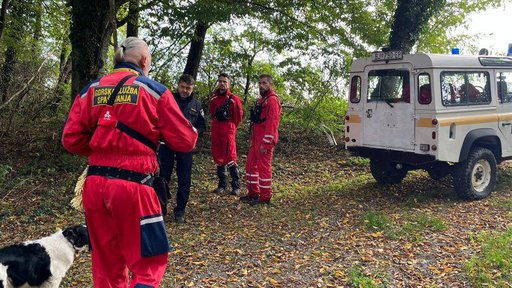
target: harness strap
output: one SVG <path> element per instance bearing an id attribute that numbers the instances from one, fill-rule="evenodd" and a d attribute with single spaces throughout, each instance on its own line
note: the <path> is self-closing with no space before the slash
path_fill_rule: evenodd
<path id="1" fill-rule="evenodd" d="M 146 185 L 152 187 L 155 176 L 151 174 L 145 174 L 129 170 L 108 166 L 89 166 L 87 171 L 87 175 L 106 176 L 104 177 L 119 179 L 134 182 L 140 184 Z"/>
<path id="2" fill-rule="evenodd" d="M 154 151 L 157 151 L 157 146 L 153 142 L 143 135 L 120 121 L 117 121 L 116 128 L 122 132 L 128 135 L 134 139 L 145 145 Z M 118 94 L 125 82 L 131 78 L 136 77 L 136 75 L 131 74 L 121 79 L 121 81 L 117 84 L 109 98 L 107 104 L 112 107 Z"/>

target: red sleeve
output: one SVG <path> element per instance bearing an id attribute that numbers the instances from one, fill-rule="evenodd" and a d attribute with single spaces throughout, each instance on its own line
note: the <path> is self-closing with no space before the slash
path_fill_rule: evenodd
<path id="1" fill-rule="evenodd" d="M 215 110 L 216 108 L 215 104 L 213 100 L 213 96 L 212 98 L 210 98 L 209 106 L 209 110 L 211 119 L 214 119 Z"/>
<path id="2" fill-rule="evenodd" d="M 62 140 L 63 145 L 69 152 L 84 156 L 89 156 L 92 152 L 89 143 L 92 137 L 93 131 L 92 127 L 88 127 L 87 122 L 88 107 L 87 106 L 87 97 L 81 98 L 79 94 L 75 99 L 71 109 L 63 131 Z"/>
<path id="3" fill-rule="evenodd" d="M 266 117 L 265 126 L 265 133 L 263 136 L 263 141 L 264 145 L 270 146 L 274 147 L 278 140 L 278 129 L 280 121 L 281 113 L 281 106 L 277 97 L 270 97 L 268 100 L 268 113 Z"/>
<path id="4" fill-rule="evenodd" d="M 243 118 L 243 112 L 242 103 L 239 97 L 235 95 L 232 97 L 233 103 L 233 110 L 232 112 L 233 118 L 232 118 L 235 125 L 236 126 L 238 127 L 241 122 Z"/>
<path id="5" fill-rule="evenodd" d="M 194 149 L 198 136 L 197 131 L 187 119 L 183 115 L 171 93 L 167 89 L 162 95 L 158 101 L 157 106 L 157 111 L 158 119 L 157 126 L 161 134 L 161 136 L 166 145 L 172 150 L 179 152 L 189 152 Z"/>

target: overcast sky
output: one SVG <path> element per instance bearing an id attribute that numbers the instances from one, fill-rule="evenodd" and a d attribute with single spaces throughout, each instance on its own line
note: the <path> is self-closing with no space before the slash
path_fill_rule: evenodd
<path id="1" fill-rule="evenodd" d="M 482 33 L 483 35 L 479 39 L 478 47 L 482 48 L 486 48 L 490 50 L 491 54 L 507 54 L 508 43 L 512 43 L 512 3 L 506 3 L 506 8 L 491 9 L 482 13 L 477 13 L 470 16 L 469 27 L 469 31 L 473 34 Z"/>

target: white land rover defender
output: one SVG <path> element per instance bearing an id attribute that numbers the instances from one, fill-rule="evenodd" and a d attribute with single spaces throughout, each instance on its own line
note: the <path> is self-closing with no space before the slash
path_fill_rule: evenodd
<path id="1" fill-rule="evenodd" d="M 512 57 L 417 54 L 405 55 L 398 51 L 376 52 L 369 58 L 355 60 L 351 67 L 350 78 L 349 106 L 345 121 L 345 137 L 346 147 L 355 154 L 370 159 L 371 173 L 378 183 L 393 184 L 401 182 L 409 170 L 425 169 L 433 179 L 437 180 L 451 173 L 457 194 L 464 199 L 481 199 L 487 197 L 495 187 L 498 163 L 512 156 Z"/>

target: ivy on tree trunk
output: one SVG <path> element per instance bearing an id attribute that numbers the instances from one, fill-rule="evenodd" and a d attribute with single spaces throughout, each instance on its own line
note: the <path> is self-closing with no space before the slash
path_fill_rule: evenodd
<path id="1" fill-rule="evenodd" d="M 109 44 L 115 25 L 113 25 L 115 19 L 109 6 L 109 1 L 101 0 L 92 0 L 88 1 L 76 0 L 70 0 L 72 11 L 72 18 L 70 38 L 72 47 L 72 51 L 71 55 L 72 59 L 72 99 L 77 95 L 82 88 L 99 76 L 101 70 L 103 69 Z"/>
<path id="2" fill-rule="evenodd" d="M 390 34 L 390 48 L 393 50 L 401 50 L 405 53 L 410 53 L 421 32 L 427 25 L 429 19 L 443 8 L 446 4 L 446 0 L 398 0 L 397 8 L 396 8 Z"/>
<path id="3" fill-rule="evenodd" d="M 195 28 L 194 35 L 191 42 L 186 65 L 184 70 L 184 74 L 188 74 L 193 76 L 195 80 L 196 79 L 198 72 L 200 62 L 205 43 L 205 37 L 208 29 L 208 25 L 202 21 L 198 21 Z"/>

